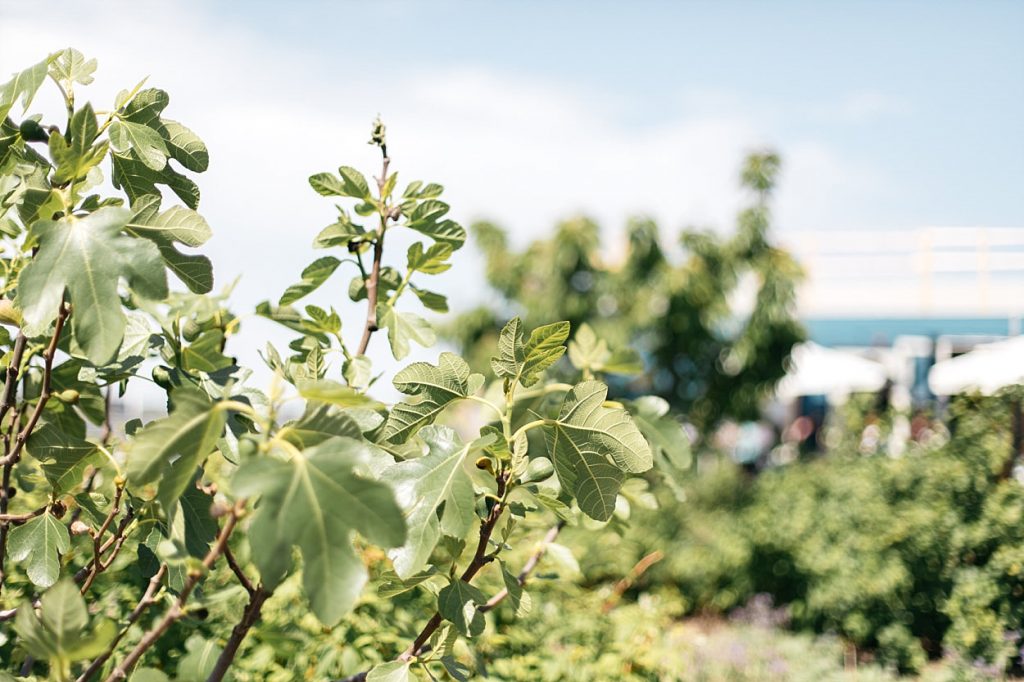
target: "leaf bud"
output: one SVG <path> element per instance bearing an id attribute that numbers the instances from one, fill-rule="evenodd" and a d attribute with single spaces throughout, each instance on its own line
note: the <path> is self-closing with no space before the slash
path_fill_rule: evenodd
<path id="1" fill-rule="evenodd" d="M 479 470 L 484 470 L 493 475 L 494 471 L 492 461 L 487 457 L 481 456 L 476 460 L 475 465 Z"/>

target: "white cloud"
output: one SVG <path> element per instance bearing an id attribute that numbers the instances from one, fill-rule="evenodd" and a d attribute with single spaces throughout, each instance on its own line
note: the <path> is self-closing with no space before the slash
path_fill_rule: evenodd
<path id="1" fill-rule="evenodd" d="M 86 91 L 96 104 L 112 101 L 114 93 L 150 73 L 149 84 L 167 89 L 172 97 L 168 115 L 193 128 L 209 143 L 211 170 L 198 178 L 204 196 L 200 208 L 216 232 L 205 252 L 213 257 L 221 283 L 241 274 L 236 305 L 241 311 L 287 287 L 312 256 L 308 243 L 317 230 L 332 219 L 333 208 L 308 188 L 306 176 L 342 163 L 375 170 L 379 162 L 366 141 L 371 117 L 380 111 L 388 122 L 390 147 L 403 179 L 434 179 L 447 185 L 455 217 L 464 221 L 487 216 L 508 227 L 518 244 L 546 233 L 555 221 L 584 210 L 613 232 L 633 213 L 649 214 L 672 232 L 686 223 L 729 227 L 740 197 L 736 177 L 744 152 L 771 142 L 755 115 L 736 110 L 723 116 L 711 105 L 693 108 L 698 113 L 639 128 L 617 122 L 618 101 L 560 83 L 473 67 L 438 68 L 425 60 L 418 69 L 379 82 L 353 75 L 358 69 L 332 69 L 327 56 L 304 53 L 214 21 L 197 5 L 177 3 L 58 4 L 43 14 L 26 3 L 4 7 L 0 41 L 0 72 L 15 71 L 49 50 L 72 44 L 100 61 L 97 83 Z M 804 227 L 825 225 L 838 204 L 865 185 L 866 169 L 852 170 L 827 147 L 810 140 L 781 150 L 787 165 L 778 214 L 785 222 Z M 465 257 L 462 264 L 443 278 L 443 289 L 457 300 L 480 300 L 481 287 L 464 285 L 476 279 L 480 265 Z M 858 110 L 871 111 L 872 102 L 864 100 Z M 330 56 L 342 61 L 357 55 Z"/>

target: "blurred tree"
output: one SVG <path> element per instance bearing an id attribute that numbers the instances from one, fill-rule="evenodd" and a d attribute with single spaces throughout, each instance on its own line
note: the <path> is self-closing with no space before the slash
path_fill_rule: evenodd
<path id="1" fill-rule="evenodd" d="M 487 280 L 507 304 L 507 311 L 479 308 L 462 315 L 447 333 L 476 367 L 485 366 L 505 318 L 519 313 L 530 326 L 549 319 L 569 319 L 575 331 L 585 321 L 614 348 L 634 348 L 646 365 L 641 375 L 612 387 L 621 396 L 643 391 L 661 394 L 704 433 L 726 418 L 741 420 L 755 418 L 763 400 L 784 373 L 784 363 L 793 345 L 805 337 L 795 314 L 795 288 L 803 273 L 791 255 L 771 242 L 769 203 L 780 165 L 778 154 L 766 152 L 749 155 L 741 173 L 741 185 L 750 192 L 750 205 L 739 214 L 734 234 L 687 229 L 678 238 L 684 253 L 679 263 L 671 261 L 660 243 L 658 226 L 651 220 L 633 219 L 628 226 L 626 243 L 620 250 L 602 250 L 597 224 L 583 217 L 559 223 L 552 238 L 534 241 L 522 252 L 511 251 L 505 231 L 490 223 L 476 223 L 471 231 L 485 257 Z"/>

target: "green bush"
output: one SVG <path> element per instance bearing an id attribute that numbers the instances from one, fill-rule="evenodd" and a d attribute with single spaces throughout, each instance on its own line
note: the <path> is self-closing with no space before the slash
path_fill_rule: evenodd
<path id="1" fill-rule="evenodd" d="M 812 461 L 779 467 L 751 479 L 728 463 L 720 462 L 689 482 L 684 506 L 663 505 L 676 513 L 643 518 L 613 547 L 592 549 L 582 566 L 595 579 L 614 571 L 623 572 L 642 555 L 660 549 L 667 555 L 633 588 L 639 592 L 660 583 L 678 586 L 688 613 L 727 612 L 762 592 L 787 607 L 793 628 L 837 634 L 890 667 L 905 673 L 919 671 L 929 656 L 935 658 L 947 652 L 962 661 L 1012 669 L 1018 662 L 1020 630 L 1024 614 L 1024 487 L 1002 474 L 1011 449 L 1010 394 L 992 398 L 965 397 L 949 406 L 950 436 L 908 449 L 904 456 L 864 455 L 856 447 L 857 439 L 843 433 L 838 449 Z"/>

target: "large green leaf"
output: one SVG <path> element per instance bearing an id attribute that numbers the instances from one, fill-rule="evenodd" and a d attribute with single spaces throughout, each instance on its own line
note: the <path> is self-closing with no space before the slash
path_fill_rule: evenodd
<path id="1" fill-rule="evenodd" d="M 318 234 L 313 243 L 314 248 L 326 248 L 336 246 L 345 246 L 355 239 L 365 234 L 364 228 L 352 222 L 351 218 L 345 210 L 339 208 L 339 217 L 337 221 L 326 227 Z"/>
<path id="2" fill-rule="evenodd" d="M 22 109 L 27 109 L 39 88 L 45 80 L 52 55 L 42 61 L 14 75 L 11 80 L 0 86 L 0 122 L 5 118 L 20 96 Z"/>
<path id="3" fill-rule="evenodd" d="M 385 441 L 404 442 L 422 426 L 432 423 L 443 410 L 454 401 L 469 395 L 470 368 L 461 358 L 451 353 L 441 353 L 437 366 L 424 362 L 413 363 L 396 374 L 393 381 L 394 385 L 401 393 L 418 397 L 415 401 L 397 403 L 389 415 L 381 436 Z"/>
<path id="4" fill-rule="evenodd" d="M 85 602 L 73 580 L 65 579 L 55 585 L 42 596 L 40 602 L 40 612 L 37 617 L 28 599 L 19 607 L 14 626 L 19 642 L 29 653 L 37 658 L 48 661 L 50 665 L 51 679 L 69 679 L 70 663 L 97 656 L 105 650 L 116 634 L 116 628 L 112 620 L 99 618 L 90 625 Z"/>
<path id="5" fill-rule="evenodd" d="M 173 511 L 175 502 L 179 499 L 194 476 L 196 468 L 214 448 L 223 431 L 225 423 L 225 412 L 216 408 L 203 391 L 182 385 L 171 393 L 173 408 L 168 416 L 150 422 L 137 435 L 127 461 L 128 481 L 139 494 L 145 494 L 145 488 L 155 484 L 156 490 L 155 497 L 169 514 Z"/>
<path id="6" fill-rule="evenodd" d="M 342 262 L 333 256 L 327 256 L 318 259 L 305 268 L 302 273 L 302 282 L 287 287 L 279 302 L 279 306 L 287 306 L 304 297 L 315 290 L 329 278 Z"/>
<path id="7" fill-rule="evenodd" d="M 177 250 L 175 242 L 192 247 L 201 245 L 209 239 L 212 233 L 205 219 L 192 209 L 176 206 L 160 213 L 161 198 L 156 194 L 146 194 L 132 204 L 133 215 L 125 229 L 130 234 L 148 239 L 156 244 L 166 266 L 195 293 L 208 293 L 213 287 L 212 265 L 206 256 L 194 254 L 184 254 Z"/>
<path id="8" fill-rule="evenodd" d="M 127 120 L 113 121 L 108 130 L 108 135 L 112 149 L 122 155 L 126 155 L 131 151 L 145 165 L 155 171 L 160 171 L 165 167 L 169 153 L 164 140 L 158 132 L 149 126 Z"/>
<path id="9" fill-rule="evenodd" d="M 410 670 L 411 663 L 404 661 L 398 660 L 377 665 L 366 674 L 366 682 L 411 682 L 415 679 Z"/>
<path id="10" fill-rule="evenodd" d="M 61 184 L 86 177 L 87 173 L 104 159 L 108 148 L 105 142 L 92 146 L 98 134 L 96 116 L 91 105 L 87 103 L 73 115 L 69 125 L 70 142 L 61 135 L 50 135 L 48 148 L 56 167 L 53 178 L 53 184 Z"/>
<path id="11" fill-rule="evenodd" d="M 351 438 L 334 438 L 302 452 L 295 452 L 287 462 L 266 456 L 244 463 L 232 480 L 235 493 L 245 497 L 261 496 L 250 531 L 254 560 L 261 572 L 264 583 L 273 587 L 289 569 L 292 546 L 298 546 L 303 556 L 303 583 L 314 613 L 324 624 L 334 625 L 349 611 L 366 582 L 366 570 L 351 544 L 353 531 L 357 531 L 370 541 L 386 547 L 400 546 L 405 540 L 406 526 L 391 489 L 382 483 L 360 477 L 356 471 L 366 459 L 365 445 Z"/>
<path id="12" fill-rule="evenodd" d="M 60 82 L 67 88 L 76 83 L 89 86 L 94 80 L 92 75 L 97 66 L 97 59 L 86 60 L 81 52 L 73 48 L 67 48 L 55 54 L 49 68 L 50 76 Z"/>
<path id="13" fill-rule="evenodd" d="M 69 492 L 82 483 L 85 471 L 88 466 L 97 462 L 99 458 L 99 452 L 96 446 L 59 425 L 51 422 L 44 422 L 32 433 L 26 445 L 28 453 L 39 462 L 45 476 L 56 491 L 63 493 Z"/>
<path id="14" fill-rule="evenodd" d="M 399 360 L 404 358 L 410 353 L 410 342 L 413 341 L 424 347 L 432 346 L 436 340 L 436 336 L 429 323 L 420 316 L 410 313 L 396 311 L 392 306 L 381 304 L 378 308 L 378 326 L 388 328 L 388 338 L 394 357 Z"/>
<path id="15" fill-rule="evenodd" d="M 278 432 L 277 436 L 286 440 L 300 449 L 310 448 L 334 437 L 343 436 L 354 438 L 359 438 L 362 432 L 360 426 L 352 417 L 330 404 L 311 404 L 303 416 L 288 423 Z"/>
<path id="16" fill-rule="evenodd" d="M 39 221 L 32 228 L 39 241 L 39 251 L 19 276 L 17 300 L 24 317 L 26 334 L 43 335 L 56 316 L 66 289 L 74 307 L 72 326 L 77 343 L 95 365 L 102 365 L 114 357 L 123 337 L 125 320 L 117 287 L 120 278 L 125 278 L 134 291 L 145 298 L 161 299 L 167 296 L 166 273 L 156 246 L 145 240 L 135 239 L 121 233 L 132 213 L 121 207 L 105 207 L 83 218 L 67 217 L 57 221 Z"/>
<path id="17" fill-rule="evenodd" d="M 483 613 L 479 612 L 479 607 L 486 603 L 487 599 L 483 592 L 474 586 L 459 579 L 452 579 L 449 584 L 438 593 L 438 612 L 447 620 L 452 622 L 458 632 L 469 637 L 478 635 L 483 631 L 485 623 Z"/>
<path id="18" fill-rule="evenodd" d="M 67 528 L 55 517 L 49 513 L 44 513 L 12 529 L 8 538 L 8 549 L 11 559 L 18 562 L 25 561 L 27 575 L 34 585 L 45 588 L 54 584 L 59 576 L 60 568 L 60 555 L 70 549 L 70 537 Z"/>
<path id="19" fill-rule="evenodd" d="M 202 172 L 208 169 L 209 162 L 209 156 L 207 148 L 200 138 L 191 130 L 177 121 L 166 119 L 161 119 L 165 142 L 171 157 L 187 169 L 194 172 Z"/>
<path id="20" fill-rule="evenodd" d="M 652 465 L 652 453 L 636 425 L 625 410 L 608 408 L 603 405 L 607 394 L 607 387 L 598 381 L 587 381 L 576 385 L 565 397 L 558 419 L 546 429 L 547 442 L 561 486 L 576 498 L 581 510 L 589 516 L 599 520 L 609 520 L 614 510 L 616 496 L 624 478 L 623 472 L 638 473 L 648 470 Z"/>
<path id="21" fill-rule="evenodd" d="M 503 329 L 499 338 L 499 356 L 491 359 L 492 369 L 498 377 L 520 382 L 523 386 L 528 387 L 536 383 L 541 373 L 555 363 L 565 352 L 565 343 L 571 327 L 568 322 L 560 322 L 542 326 L 533 330 L 528 340 L 524 341 L 524 332 L 521 320 L 516 316 Z"/>
<path id="22" fill-rule="evenodd" d="M 402 546 L 389 552 L 397 574 L 404 579 L 416 573 L 425 566 L 442 532 L 461 539 L 471 527 L 475 519 L 474 510 L 475 497 L 471 480 L 463 465 L 471 446 L 462 443 L 454 431 L 447 427 L 429 426 L 420 430 L 420 437 L 429 449 L 426 455 L 398 463 L 382 472 L 382 479 L 392 485 L 398 498 L 402 503 L 408 529 L 406 541 Z M 437 519 L 437 510 L 444 503 L 444 509 L 441 519 Z"/>

